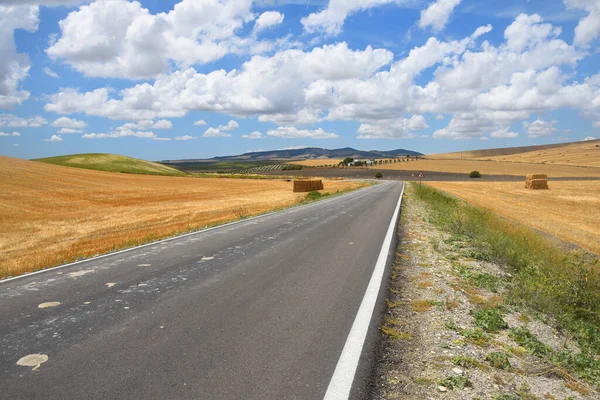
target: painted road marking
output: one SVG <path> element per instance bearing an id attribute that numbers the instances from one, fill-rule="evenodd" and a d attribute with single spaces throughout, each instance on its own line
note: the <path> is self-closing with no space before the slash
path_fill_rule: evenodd
<path id="1" fill-rule="evenodd" d="M 367 333 L 374 310 L 381 286 L 384 275 L 390 249 L 396 228 L 404 190 L 404 184 L 393 215 L 371 278 L 364 296 L 348 336 L 323 400 L 344 400 L 349 398 L 350 392 L 364 344 Z"/>

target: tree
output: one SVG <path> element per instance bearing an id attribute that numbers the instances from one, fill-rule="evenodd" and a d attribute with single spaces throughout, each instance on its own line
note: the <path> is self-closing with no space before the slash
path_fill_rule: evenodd
<path id="1" fill-rule="evenodd" d="M 384 176 L 383 175 L 382 173 L 378 171 L 378 172 L 375 173 L 375 178 L 380 179 Z"/>
<path id="2" fill-rule="evenodd" d="M 342 162 L 342 164 L 346 166 L 350 163 L 354 162 L 354 159 L 350 157 L 345 158 Z"/>

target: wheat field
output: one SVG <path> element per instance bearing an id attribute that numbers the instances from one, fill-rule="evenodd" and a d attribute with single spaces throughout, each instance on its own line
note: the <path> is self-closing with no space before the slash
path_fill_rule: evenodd
<path id="1" fill-rule="evenodd" d="M 479 159 L 488 159 L 494 161 L 514 162 L 523 163 L 535 163 L 557 165 L 566 165 L 596 167 L 600 167 L 600 141 L 595 140 L 571 144 L 555 148 L 541 150 L 528 152 L 505 156 L 484 157 Z"/>
<path id="2" fill-rule="evenodd" d="M 468 174 L 472 171 L 477 170 L 483 175 L 499 175 L 522 176 L 539 173 L 547 174 L 549 178 L 556 177 L 600 177 L 600 167 L 581 167 L 566 165 L 558 165 L 493 161 L 471 160 L 444 160 L 420 159 L 416 161 L 395 163 L 379 165 L 375 168 L 385 170 L 432 171 Z"/>
<path id="3" fill-rule="evenodd" d="M 600 254 L 600 181 L 555 181 L 549 180 L 550 190 L 529 190 L 524 188 L 524 183 L 520 182 L 428 182 L 429 185 L 457 196 L 472 204 L 487 208 L 501 215 L 549 233 L 567 241 L 577 244 L 587 250 Z"/>
<path id="4" fill-rule="evenodd" d="M 4 157 L 0 157 L 0 277 L 11 276 L 142 243 L 179 233 L 298 203 L 306 194 L 292 192 L 292 183 L 280 180 L 212 179 L 124 174 L 78 169 Z M 346 181 L 324 181 L 325 191 L 334 192 L 358 187 L 362 184 Z"/>

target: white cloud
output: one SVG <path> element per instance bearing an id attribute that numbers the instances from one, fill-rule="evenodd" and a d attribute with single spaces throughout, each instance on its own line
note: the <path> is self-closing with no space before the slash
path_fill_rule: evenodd
<path id="1" fill-rule="evenodd" d="M 131 123 L 127 123 L 115 129 L 117 130 L 124 131 L 139 131 L 153 129 L 171 129 L 173 126 L 171 120 L 159 120 L 155 122 L 152 120 L 142 120 L 137 122 Z"/>
<path id="2" fill-rule="evenodd" d="M 585 48 L 589 47 L 590 43 L 600 36 L 600 3 L 596 0 L 564 0 L 565 5 L 569 8 L 573 8 L 582 9 L 588 12 L 588 15 L 580 20 L 575 30 L 574 43 Z"/>
<path id="3" fill-rule="evenodd" d="M 82 129 L 87 127 L 87 125 L 84 121 L 80 121 L 75 119 L 73 119 L 66 117 L 60 117 L 51 124 L 51 126 L 59 128 L 60 128 Z"/>
<path id="4" fill-rule="evenodd" d="M 425 29 L 431 26 L 434 31 L 438 32 L 442 30 L 446 24 L 455 7 L 460 4 L 461 0 L 437 0 L 430 4 L 427 9 L 421 11 L 421 16 L 419 22 L 419 28 Z M 481 32 L 476 32 L 478 37 Z"/>
<path id="5" fill-rule="evenodd" d="M 475 39 L 479 37 L 492 31 L 493 28 L 492 25 L 488 24 L 489 25 L 478 27 L 474 33 L 471 36 L 472 39 Z"/>
<path id="6" fill-rule="evenodd" d="M 490 137 L 495 138 L 517 138 L 520 134 L 513 132 L 510 131 L 510 126 L 506 127 L 497 129 L 490 134 Z"/>
<path id="7" fill-rule="evenodd" d="M 40 116 L 22 118 L 11 114 L 0 114 L 0 126 L 11 127 L 23 128 L 30 127 L 39 127 L 48 123 L 46 120 Z"/>
<path id="8" fill-rule="evenodd" d="M 44 74 L 46 74 L 46 75 L 56 79 L 61 77 L 57 74 L 57 73 L 48 67 L 45 67 L 43 70 Z"/>
<path id="9" fill-rule="evenodd" d="M 276 11 L 267 11 L 262 13 L 259 17 L 255 22 L 254 31 L 258 33 L 259 32 L 282 23 L 284 19 L 284 14 L 280 13 Z"/>
<path id="10" fill-rule="evenodd" d="M 202 136 L 211 138 L 220 137 L 231 137 L 232 135 L 226 132 L 239 128 L 239 124 L 234 120 L 230 120 L 227 125 L 221 125 L 217 128 L 208 128 Z"/>
<path id="11" fill-rule="evenodd" d="M 591 136 L 587 136 L 586 138 L 582 139 L 582 141 L 589 141 L 596 140 L 596 138 Z"/>
<path id="12" fill-rule="evenodd" d="M 110 138 L 133 137 L 140 138 L 155 139 L 159 137 L 156 134 L 150 131 L 139 131 L 123 130 L 116 131 L 105 133 L 94 133 L 84 134 L 81 138 L 88 139 L 101 139 Z"/>
<path id="13" fill-rule="evenodd" d="M 403 139 L 417 137 L 412 131 L 425 129 L 429 127 L 426 122 L 423 116 L 419 115 L 414 115 L 410 118 L 401 118 L 386 120 L 381 120 L 370 123 L 361 124 L 357 132 L 360 134 L 356 137 L 359 139 Z"/>
<path id="14" fill-rule="evenodd" d="M 183 135 L 185 136 L 179 136 L 175 137 L 175 140 L 181 141 L 194 140 L 198 138 L 193 136 L 187 135 Z"/>
<path id="15" fill-rule="evenodd" d="M 85 132 L 81 129 L 66 128 L 62 128 L 56 133 L 61 134 L 79 134 Z"/>
<path id="16" fill-rule="evenodd" d="M 152 138 L 152 140 L 157 141 L 169 141 L 173 140 L 171 138 L 163 137 L 156 137 Z"/>
<path id="17" fill-rule="evenodd" d="M 325 131 L 321 128 L 316 129 L 312 130 L 304 129 L 298 129 L 292 126 L 282 126 L 273 130 L 273 129 L 267 131 L 267 136 L 279 137 L 284 138 L 295 139 L 299 138 L 322 139 L 336 139 L 341 137 L 335 133 L 330 133 Z"/>
<path id="18" fill-rule="evenodd" d="M 63 140 L 60 136 L 56 135 L 52 135 L 50 139 L 44 139 L 44 141 L 49 142 L 62 142 Z"/>
<path id="19" fill-rule="evenodd" d="M 197 120 L 199 121 L 195 121 L 193 125 L 196 126 L 203 126 L 207 125 L 207 122 L 204 120 Z"/>
<path id="20" fill-rule="evenodd" d="M 204 64 L 218 60 L 228 54 L 257 54 L 297 45 L 288 38 L 258 41 L 251 33 L 246 37 L 237 36 L 244 26 L 254 20 L 255 16 L 251 10 L 252 0 L 205 1 L 182 0 L 174 5 L 173 9 L 165 13 L 153 14 L 136 1 L 118 0 L 107 1 L 97 0 L 71 13 L 59 23 L 61 33 L 46 51 L 52 59 L 63 60 L 85 76 L 140 79 L 154 78 L 170 71 L 172 62 L 182 69 L 198 63 Z M 274 14 L 264 13 L 255 24 L 258 31 L 276 23 L 279 17 Z"/>
<path id="21" fill-rule="evenodd" d="M 557 129 L 553 126 L 558 122 L 556 121 L 546 121 L 540 118 L 539 118 L 531 123 L 527 121 L 523 122 L 523 127 L 527 130 L 529 137 L 535 138 L 544 137 L 549 137 Z"/>
<path id="22" fill-rule="evenodd" d="M 13 144 L 13 147 L 19 147 L 19 144 Z"/>
<path id="23" fill-rule="evenodd" d="M 350 15 L 356 12 L 366 10 L 381 5 L 392 3 L 405 3 L 401 0 L 329 0 L 327 7 L 319 12 L 313 13 L 301 19 L 301 22 L 305 30 L 310 33 L 318 32 L 322 31 L 329 35 L 337 35 L 341 32 L 345 19 Z"/>
<path id="24" fill-rule="evenodd" d="M 190 67 L 160 77 L 153 82 L 143 83 L 118 91 L 102 88 L 83 93 L 75 89 L 64 89 L 50 98 L 45 111 L 67 114 L 78 112 L 120 120 L 146 120 L 181 117 L 192 111 L 212 111 L 237 117 L 257 117 L 262 122 L 272 122 L 282 127 L 342 120 L 357 121 L 363 126 L 361 135 L 380 135 L 393 122 L 412 115 L 441 115 L 450 119 L 448 126 L 438 130 L 431 136 L 458 139 L 479 138 L 530 118 L 532 114 L 540 115 L 564 108 L 574 109 L 590 120 L 600 122 L 600 74 L 578 81 L 579 74 L 573 74 L 578 62 L 587 56 L 586 52 L 559 39 L 560 29 L 547 23 L 538 15 L 522 15 L 517 17 L 504 31 L 504 41 L 496 45 L 475 39 L 492 27 L 482 26 L 462 39 L 447 41 L 431 38 L 395 61 L 392 53 L 384 49 L 351 50 L 346 43 L 316 47 L 309 51 L 291 49 L 280 51 L 271 56 L 254 56 L 239 68 L 230 71 L 218 70 L 203 74 Z M 230 135 L 220 128 L 209 128 L 204 136 Z"/>
<path id="25" fill-rule="evenodd" d="M 11 134 L 3 132 L 0 132 L 0 137 L 8 137 L 10 136 L 14 137 L 18 137 L 22 135 L 18 132 L 14 132 Z"/>
<path id="26" fill-rule="evenodd" d="M 29 75 L 30 63 L 28 55 L 24 53 L 17 53 L 16 46 L 14 40 L 14 31 L 17 29 L 23 29 L 30 32 L 36 31 L 39 23 L 39 12 L 37 6 L 4 5 L 0 5 L 0 53 L 2 56 L 0 62 L 0 108 L 9 108 L 15 105 L 19 105 L 29 98 L 30 93 L 21 89 L 21 83 Z"/>
<path id="27" fill-rule="evenodd" d="M 255 131 L 249 134 L 243 135 L 241 137 L 245 139 L 260 139 L 264 138 L 264 137 L 262 133 L 258 131 Z"/>

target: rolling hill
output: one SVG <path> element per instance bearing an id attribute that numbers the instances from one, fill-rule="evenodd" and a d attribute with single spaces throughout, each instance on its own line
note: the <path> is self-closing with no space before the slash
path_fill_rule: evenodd
<path id="1" fill-rule="evenodd" d="M 471 159 L 486 158 L 498 156 L 506 156 L 523 153 L 557 148 L 576 143 L 582 143 L 580 142 L 569 142 L 571 143 L 550 144 L 544 145 L 524 146 L 518 147 L 498 148 L 474 150 L 454 152 L 449 153 L 433 154 L 426 155 L 425 157 L 429 159 Z"/>
<path id="2" fill-rule="evenodd" d="M 185 175 L 185 173 L 175 168 L 157 163 L 129 157 L 111 154 L 93 153 L 87 154 L 76 154 L 32 160 L 49 164 L 73 167 L 94 170 L 124 173 L 152 175 L 179 176 Z"/>

